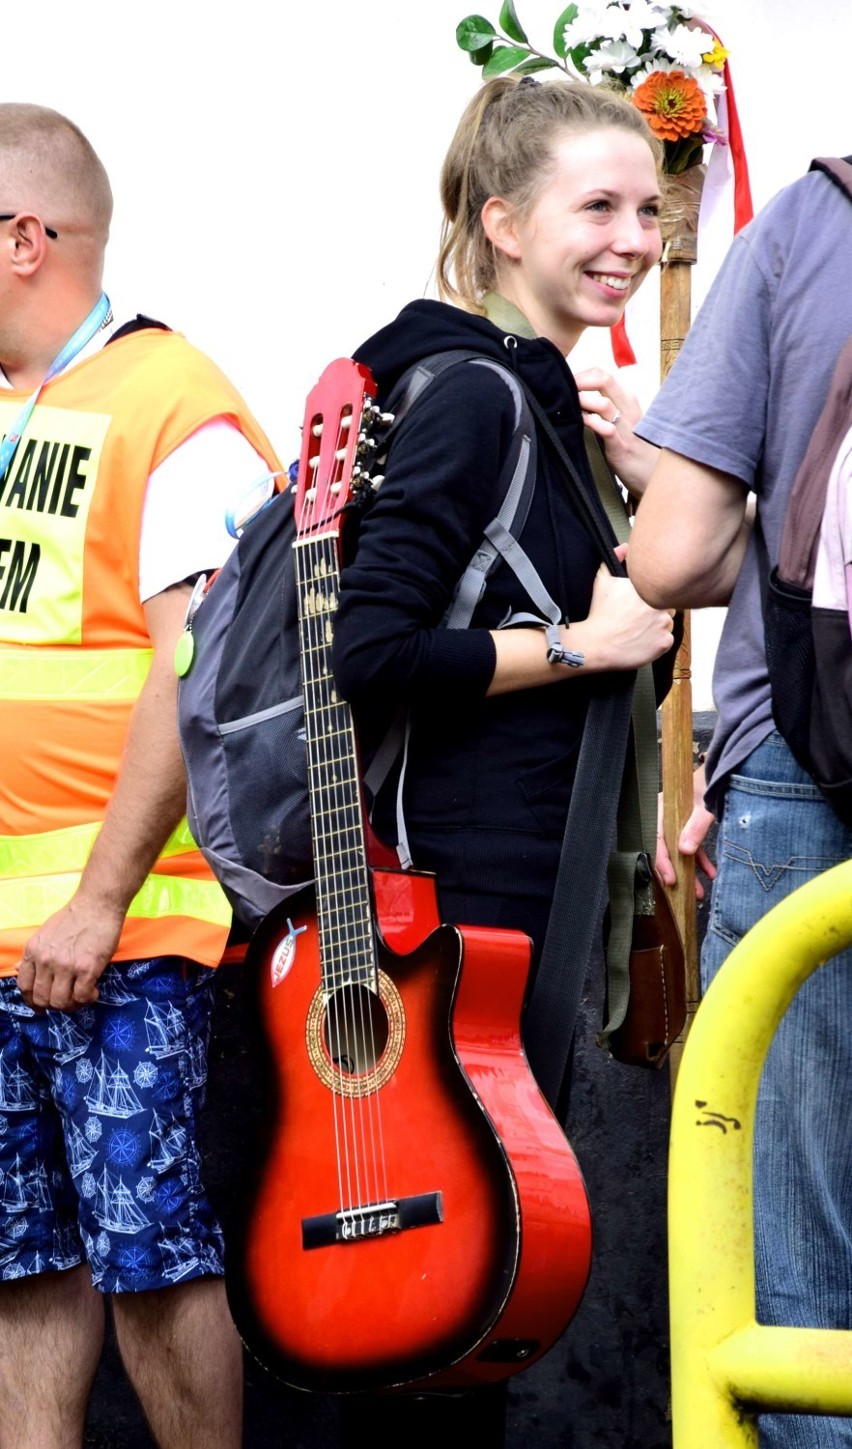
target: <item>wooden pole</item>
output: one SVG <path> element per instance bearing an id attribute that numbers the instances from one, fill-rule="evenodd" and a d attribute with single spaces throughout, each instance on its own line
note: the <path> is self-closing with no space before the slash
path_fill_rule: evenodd
<path id="1" fill-rule="evenodd" d="M 663 828 L 668 851 L 677 873 L 677 884 L 670 889 L 673 909 L 683 937 L 685 959 L 687 1014 L 684 1030 L 672 1048 L 669 1058 L 673 1087 L 685 1039 L 700 999 L 700 987 L 694 858 L 678 857 L 677 843 L 681 827 L 693 809 L 693 782 L 694 756 L 691 675 L 691 626 L 688 612 L 685 616 L 683 641 L 676 657 L 672 688 L 662 707 L 662 775 L 664 810 Z M 691 269 L 697 258 L 698 213 L 705 167 L 694 166 L 680 176 L 667 178 L 665 203 L 661 219 L 664 247 L 661 269 L 660 315 L 661 319 L 661 381 L 665 379 L 689 329 L 691 317 Z"/>

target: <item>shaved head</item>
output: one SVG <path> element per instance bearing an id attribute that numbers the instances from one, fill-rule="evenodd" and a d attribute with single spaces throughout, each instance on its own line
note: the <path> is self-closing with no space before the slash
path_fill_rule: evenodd
<path id="1" fill-rule="evenodd" d="M 49 225 L 68 235 L 84 238 L 102 250 L 107 241 L 112 211 L 112 193 L 105 169 L 91 145 L 76 125 L 54 110 L 32 104 L 2 103 L 0 107 L 0 210 L 32 211 Z"/>

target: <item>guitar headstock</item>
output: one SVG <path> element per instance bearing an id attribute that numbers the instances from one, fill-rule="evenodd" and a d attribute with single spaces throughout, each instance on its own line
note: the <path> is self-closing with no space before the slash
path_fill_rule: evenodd
<path id="1" fill-rule="evenodd" d="M 375 430 L 385 420 L 375 402 L 376 387 L 369 369 L 349 358 L 340 358 L 329 364 L 308 396 L 303 424 L 301 452 L 295 489 L 295 514 L 298 536 L 303 537 L 331 525 L 349 499 L 372 487 L 375 481 L 370 476 L 370 463 L 376 449 Z"/>

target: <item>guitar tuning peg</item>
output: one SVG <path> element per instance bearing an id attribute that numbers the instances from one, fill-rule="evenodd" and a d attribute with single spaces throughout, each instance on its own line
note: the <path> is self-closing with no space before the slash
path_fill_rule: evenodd
<path id="1" fill-rule="evenodd" d="M 308 460 L 309 465 L 312 469 L 316 470 L 319 464 L 319 455 L 313 455 Z"/>
<path id="2" fill-rule="evenodd" d="M 347 450 L 345 447 L 340 449 L 336 450 L 334 456 L 337 461 L 345 461 L 347 454 Z"/>
<path id="3" fill-rule="evenodd" d="M 384 481 L 384 475 L 378 475 L 370 480 L 370 487 L 376 492 Z"/>
<path id="4" fill-rule="evenodd" d="M 312 425 L 311 431 L 313 436 L 318 438 L 322 435 L 323 429 L 323 424 L 321 420 Z"/>
<path id="5" fill-rule="evenodd" d="M 341 430 L 346 431 L 351 428 L 352 420 L 351 415 L 346 415 L 340 418 L 340 426 Z"/>
<path id="6" fill-rule="evenodd" d="M 389 425 L 394 422 L 396 416 L 392 413 L 384 412 L 379 414 L 379 422 L 383 425 Z"/>

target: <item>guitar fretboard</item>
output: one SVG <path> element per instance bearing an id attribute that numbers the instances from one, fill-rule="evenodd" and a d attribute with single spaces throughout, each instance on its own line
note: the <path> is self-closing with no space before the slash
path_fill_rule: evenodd
<path id="1" fill-rule="evenodd" d="M 377 987 L 377 971 L 365 837 L 354 726 L 350 706 L 337 695 L 331 668 L 331 647 L 333 620 L 339 597 L 338 528 L 318 535 L 300 537 L 294 545 L 305 713 L 307 765 L 312 824 L 322 985 L 326 993 L 348 983 Z"/>

